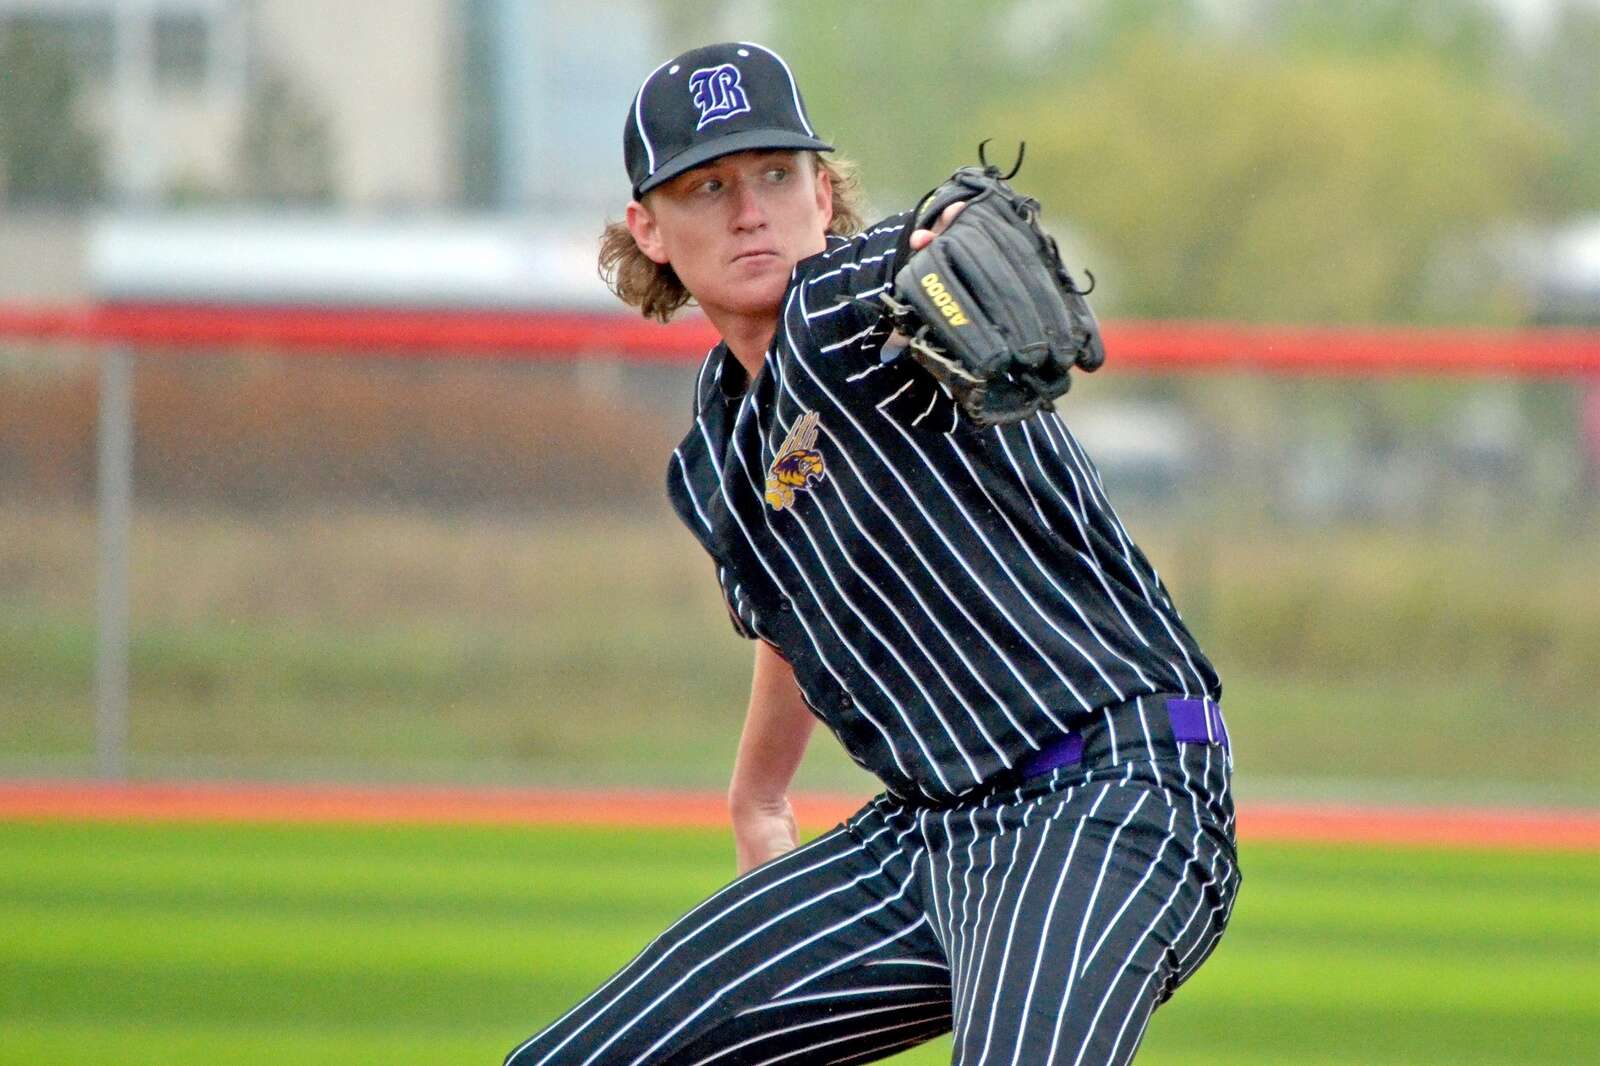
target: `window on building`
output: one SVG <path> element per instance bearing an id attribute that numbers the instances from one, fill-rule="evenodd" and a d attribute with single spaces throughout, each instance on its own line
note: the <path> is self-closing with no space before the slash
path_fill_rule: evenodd
<path id="1" fill-rule="evenodd" d="M 174 12 L 163 12 L 154 16 L 153 37 L 156 81 L 158 85 L 170 88 L 193 88 L 203 86 L 208 76 L 210 65 L 210 28 L 205 18 L 198 15 Z"/>

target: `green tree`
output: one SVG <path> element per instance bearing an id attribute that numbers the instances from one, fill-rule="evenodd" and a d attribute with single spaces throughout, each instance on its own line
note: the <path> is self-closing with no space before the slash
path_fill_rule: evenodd
<path id="1" fill-rule="evenodd" d="M 817 3 L 775 4 L 772 43 L 791 64 L 805 92 L 806 102 L 820 134 L 861 165 L 874 201 L 884 213 L 902 208 L 953 169 L 954 161 L 970 158 L 977 139 L 973 134 L 973 104 L 992 99 L 1007 62 L 993 32 L 994 12 L 960 0 L 889 0 L 875 4 L 826 0 Z"/>
<path id="2" fill-rule="evenodd" d="M 1367 57 L 1405 55 L 1424 51 L 1458 76 L 1480 84 L 1498 78 L 1505 71 L 1511 52 L 1505 8 L 1488 0 L 1363 0 L 1357 3 L 1331 3 L 1302 0 L 1254 0 L 1252 26 L 1283 51 L 1298 55 Z"/>
<path id="3" fill-rule="evenodd" d="M 79 105 L 79 80 L 64 42 L 38 27 L 21 20 L 0 25 L 0 198 L 14 204 L 81 204 L 98 199 L 103 187 L 102 150 L 99 137 L 81 121 Z"/>
<path id="4" fill-rule="evenodd" d="M 1506 314 L 1477 290 L 1441 302 L 1437 268 L 1445 251 L 1463 248 L 1490 229 L 1538 211 L 1536 192 L 1560 146 L 1556 134 L 1507 97 L 1466 82 L 1429 54 L 1401 51 L 1375 57 L 1286 55 L 1268 50 L 1148 36 L 1127 44 L 1091 77 L 1045 86 L 991 117 L 991 129 L 1030 141 L 1025 187 L 1043 199 L 1049 217 L 1086 237 L 1091 252 L 1105 258 L 1108 306 L 1119 314 L 1333 322 L 1496 319 Z"/>
<path id="5" fill-rule="evenodd" d="M 1570 0 L 1559 8 L 1550 33 L 1525 61 L 1523 76 L 1531 96 L 1569 135 L 1553 171 L 1548 197 L 1556 210 L 1574 215 L 1600 212 L 1600 7 Z"/>

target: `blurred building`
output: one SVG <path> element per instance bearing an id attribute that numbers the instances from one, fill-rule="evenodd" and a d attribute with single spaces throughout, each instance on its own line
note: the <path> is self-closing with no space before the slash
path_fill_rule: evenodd
<path id="1" fill-rule="evenodd" d="M 653 6 L 605 2 L 577 5 L 545 0 L 79 0 L 0 0 L 0 40 L 11 39 L 43 63 L 65 66 L 73 119 L 92 143 L 99 170 L 94 194 L 22 196 L 0 184 L 0 298 L 79 296 L 80 211 L 87 205 L 139 210 L 249 205 L 328 208 L 356 217 L 435 215 L 472 211 L 583 217 L 590 230 L 597 214 L 624 203 L 618 138 L 633 82 L 661 46 Z M 46 142 L 63 117 L 35 105 L 32 135 Z"/>
<path id="2" fill-rule="evenodd" d="M 328 184 L 317 196 L 357 210 L 452 207 L 594 206 L 614 166 L 627 86 L 657 47 L 652 8 L 610 3 L 575 5 L 543 0 L 250 0 L 0 0 L 0 32 L 23 30 L 67 55 L 81 90 L 82 117 L 104 137 L 107 178 L 121 200 L 146 203 L 235 198 L 253 192 L 248 166 L 249 125 L 297 120 L 302 138 L 276 147 L 291 151 L 322 140 L 328 157 Z"/>

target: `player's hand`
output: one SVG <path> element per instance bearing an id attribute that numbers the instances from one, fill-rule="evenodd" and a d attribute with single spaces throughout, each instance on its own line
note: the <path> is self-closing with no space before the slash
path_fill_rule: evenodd
<path id="1" fill-rule="evenodd" d="M 730 804 L 734 832 L 738 872 L 742 874 L 798 846 L 798 831 L 792 809 L 786 797 L 756 800 L 732 798 Z"/>
<path id="2" fill-rule="evenodd" d="M 912 252 L 918 251 L 927 246 L 936 236 L 945 231 L 965 206 L 965 202 L 959 201 L 950 205 L 942 211 L 932 228 L 919 228 L 914 230 L 909 239 L 909 245 Z M 896 331 L 885 342 L 885 348 L 904 348 L 910 339 Z"/>
<path id="3" fill-rule="evenodd" d="M 944 232 L 965 207 L 965 202 L 958 202 L 951 204 L 942 211 L 932 228 L 921 228 L 914 230 L 909 240 L 911 250 L 918 251 L 925 247 L 939 234 Z"/>

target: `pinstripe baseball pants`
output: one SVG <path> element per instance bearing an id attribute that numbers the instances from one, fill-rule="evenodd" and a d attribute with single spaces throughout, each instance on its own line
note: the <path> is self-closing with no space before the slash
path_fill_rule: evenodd
<path id="1" fill-rule="evenodd" d="M 1231 758 L 1222 743 L 1175 742 L 1161 697 L 1145 697 L 1111 710 L 1084 728 L 1081 761 L 950 807 L 913 806 L 880 795 L 842 826 L 740 877 L 683 917 L 590 996 L 510 1054 L 507 1066 L 602 1064 L 837 1064 L 870 1062 L 954 1029 L 955 1063 L 1107 1065 L 1131 1060 L 1152 1013 L 1210 954 L 1227 924 L 1239 882 L 1228 784 Z"/>

